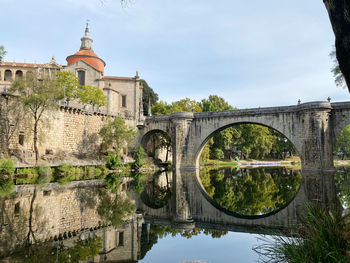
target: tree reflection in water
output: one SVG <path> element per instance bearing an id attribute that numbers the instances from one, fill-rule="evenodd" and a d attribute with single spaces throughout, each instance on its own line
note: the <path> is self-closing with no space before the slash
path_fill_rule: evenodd
<path id="1" fill-rule="evenodd" d="M 337 170 L 337 171 L 334 176 L 336 185 L 337 193 L 339 199 L 342 205 L 345 209 L 349 209 L 350 207 L 350 168 L 348 167 L 344 167 L 342 168 Z"/>
<path id="2" fill-rule="evenodd" d="M 284 207 L 296 194 L 299 188 L 301 181 L 301 176 L 300 171 L 294 171 L 279 167 L 272 168 L 256 168 L 236 170 L 231 168 L 211 169 L 205 169 L 201 171 L 200 176 L 201 182 L 209 196 L 218 204 L 226 210 L 247 216 L 262 215 L 275 211 Z"/>
<path id="3" fill-rule="evenodd" d="M 170 236 L 174 237 L 179 236 L 189 239 L 194 236 L 201 235 L 199 234 L 209 235 L 213 238 L 220 238 L 228 233 L 228 231 L 225 231 L 209 229 L 196 228 L 192 229 L 180 229 L 174 228 L 169 225 L 162 225 L 150 224 L 152 225 L 142 224 L 141 243 L 141 251 L 140 255 L 139 260 L 143 259 L 146 255 L 148 251 L 150 251 L 153 246 L 157 243 L 159 239 L 165 238 L 166 236 Z"/>
<path id="4" fill-rule="evenodd" d="M 143 176 L 140 174 L 134 174 L 134 183 L 135 191 L 139 193 L 143 202 L 148 206 L 155 209 L 163 207 L 168 204 L 171 198 L 171 187 L 172 183 L 171 174 L 167 171 L 158 171 L 152 175 L 148 176 L 147 175 Z"/>

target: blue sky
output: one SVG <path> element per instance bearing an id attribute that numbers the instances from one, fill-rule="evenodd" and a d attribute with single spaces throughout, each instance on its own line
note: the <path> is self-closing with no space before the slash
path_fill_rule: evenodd
<path id="1" fill-rule="evenodd" d="M 329 96 L 335 101 L 345 101 L 349 99 L 349 93 L 345 90 L 335 86 L 331 72 L 332 62 L 329 56 L 334 40 L 333 34 L 326 10 L 321 0 L 252 0 L 248 1 L 228 0 L 213 1 L 209 0 L 146 0 L 135 0 L 126 8 L 121 8 L 119 0 L 54 0 L 50 1 L 36 0 L 0 0 L 1 11 L 0 25 L 1 29 L 0 45 L 4 45 L 7 51 L 6 61 L 47 63 L 54 56 L 59 63 L 66 64 L 65 57 L 78 51 L 84 30 L 86 19 L 90 19 L 90 33 L 94 40 L 93 49 L 107 64 L 104 74 L 118 76 L 134 76 L 137 69 L 140 74 L 159 95 L 160 99 L 170 102 L 187 97 L 197 100 L 216 94 L 223 97 L 232 105 L 239 108 L 261 107 L 296 104 L 299 97 L 302 102 L 324 100 Z"/>

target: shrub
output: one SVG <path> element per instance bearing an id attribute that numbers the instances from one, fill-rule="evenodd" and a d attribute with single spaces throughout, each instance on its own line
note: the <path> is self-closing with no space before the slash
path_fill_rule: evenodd
<path id="1" fill-rule="evenodd" d="M 115 170 L 119 167 L 123 165 L 120 155 L 115 153 L 112 153 L 107 156 L 107 158 L 106 165 L 108 169 Z"/>
<path id="2" fill-rule="evenodd" d="M 37 181 L 38 175 L 38 170 L 34 168 L 22 168 L 24 169 L 20 169 L 17 171 L 16 180 L 16 184 L 33 184 Z"/>
<path id="3" fill-rule="evenodd" d="M 72 165 L 66 163 L 62 163 L 56 168 L 55 173 L 55 181 L 56 181 L 61 184 L 65 184 L 68 183 L 73 180 L 74 175 L 73 174 L 75 169 L 74 168 Z"/>
<path id="4" fill-rule="evenodd" d="M 50 167 L 46 164 L 41 164 L 36 168 L 37 170 L 38 175 L 37 179 L 35 183 L 40 185 L 45 184 L 50 182 L 52 178 L 52 171 Z"/>
<path id="5" fill-rule="evenodd" d="M 12 179 L 8 179 L 4 180 L 0 180 L 0 197 L 5 197 L 11 195 L 14 189 L 14 183 Z"/>
<path id="6" fill-rule="evenodd" d="M 303 263 L 314 262 L 345 263 L 349 262 L 349 256 L 348 254 L 350 246 L 347 242 L 346 238 L 350 233 L 349 227 L 346 224 L 346 220 L 339 211 L 329 211 L 327 208 L 320 205 L 312 205 L 307 208 L 306 215 L 301 220 L 301 225 L 294 233 L 293 237 L 275 236 L 269 239 L 262 239 L 267 243 L 255 248 L 255 251 L 262 256 L 263 262 L 294 262 Z"/>
<path id="7" fill-rule="evenodd" d="M 136 170 L 140 169 L 144 164 L 144 159 L 145 155 L 146 155 L 144 150 L 142 146 L 140 145 L 134 150 L 133 155 L 134 161 L 132 165 L 132 168 Z"/>
<path id="8" fill-rule="evenodd" d="M 0 175 L 13 175 L 15 171 L 16 167 L 14 161 L 11 159 L 1 159 L 0 162 Z"/>
<path id="9" fill-rule="evenodd" d="M 111 174 L 109 174 L 106 178 L 106 188 L 112 190 L 110 191 L 116 192 L 118 190 L 123 178 L 121 174 L 113 173 Z"/>
<path id="10" fill-rule="evenodd" d="M 88 168 L 87 166 L 86 173 L 84 176 L 84 179 L 93 179 L 95 175 L 95 169 L 96 171 L 95 167 L 91 166 L 89 166 Z"/>

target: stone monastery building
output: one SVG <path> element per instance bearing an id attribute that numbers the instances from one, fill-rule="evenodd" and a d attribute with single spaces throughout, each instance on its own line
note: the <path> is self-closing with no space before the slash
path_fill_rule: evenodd
<path id="1" fill-rule="evenodd" d="M 135 77 L 104 76 L 104 69 L 106 65 L 105 61 L 98 57 L 94 52 L 92 48 L 92 38 L 90 37 L 88 25 L 86 25 L 85 33 L 81 40 L 81 46 L 79 51 L 74 54 L 67 57 L 67 65 L 60 65 L 56 62 L 54 56 L 49 63 L 45 64 L 20 63 L 14 62 L 0 62 L 0 91 L 5 91 L 11 84 L 14 79 L 21 78 L 30 72 L 54 74 L 58 71 L 69 71 L 74 73 L 79 79 L 80 85 L 88 85 L 100 88 L 104 93 L 106 97 L 106 104 L 103 108 L 99 109 L 107 114 L 122 116 L 128 118 L 139 119 L 143 117 L 142 96 L 142 87 L 137 71 Z"/>
<path id="2" fill-rule="evenodd" d="M 99 150 L 99 132 L 102 126 L 106 124 L 110 117 L 121 117 L 125 119 L 127 124 L 135 128 L 144 121 L 142 101 L 142 87 L 137 71 L 135 77 L 104 76 L 105 62 L 95 54 L 92 48 L 92 41 L 87 24 L 84 35 L 81 39 L 81 46 L 79 51 L 67 57 L 67 65 L 59 65 L 54 58 L 47 64 L 19 63 L 15 62 L 0 62 L 0 116 L 2 107 L 7 104 L 9 96 L 7 92 L 12 83 L 16 79 L 24 77 L 28 74 L 37 74 L 54 75 L 59 71 L 71 71 L 78 77 L 80 85 L 88 85 L 97 87 L 102 90 L 106 97 L 106 105 L 99 108 L 88 105 L 82 105 L 75 101 L 60 100 L 58 110 L 50 110 L 45 112 L 45 125 L 41 125 L 40 132 L 42 138 L 39 145 L 39 152 L 42 160 L 48 161 L 65 160 L 71 156 L 94 159 Z M 23 123 L 12 137 L 8 147 L 12 156 L 16 157 L 20 162 L 29 164 L 33 162 L 34 157 L 32 131 L 31 127 Z M 0 127 L 0 146 L 4 145 L 3 140 L 5 134 Z"/>

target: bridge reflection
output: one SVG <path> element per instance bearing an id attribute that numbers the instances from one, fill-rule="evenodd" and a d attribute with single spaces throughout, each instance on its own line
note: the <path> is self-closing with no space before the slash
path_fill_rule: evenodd
<path id="1" fill-rule="evenodd" d="M 287 230 L 294 226 L 298 225 L 300 216 L 304 214 L 307 203 L 308 204 L 316 202 L 332 208 L 340 208 L 340 203 L 337 197 L 333 173 L 309 172 L 310 173 L 303 172 L 300 187 L 293 199 L 282 208 L 262 215 L 245 216 L 225 209 L 215 202 L 206 191 L 200 181 L 200 170 L 176 170 L 172 175 L 172 195 L 170 200 L 165 206 L 158 208 L 153 208 L 144 203 L 137 195 L 133 195 L 139 211 L 143 213 L 146 222 L 150 223 L 165 224 L 170 224 L 175 227 L 188 229 L 198 227 L 215 229 L 229 231 L 236 231 L 254 233 L 265 233 L 274 229 L 279 230 Z"/>

